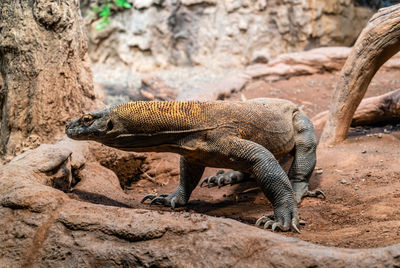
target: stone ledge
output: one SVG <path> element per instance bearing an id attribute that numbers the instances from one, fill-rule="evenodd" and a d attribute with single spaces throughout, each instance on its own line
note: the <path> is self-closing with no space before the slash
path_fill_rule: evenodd
<path id="1" fill-rule="evenodd" d="M 0 223 L 3 227 L 0 231 L 0 259 L 3 266 L 71 266 L 80 267 L 105 266 L 113 267 L 124 266 L 147 267 L 151 266 L 164 267 L 327 267 L 396 267 L 400 265 L 400 244 L 378 249 L 346 249 L 321 246 L 273 233 L 229 219 L 211 217 L 199 214 L 189 214 L 182 212 L 162 212 L 112 206 L 98 205 L 70 199 L 66 193 L 43 184 L 50 173 L 40 171 L 40 163 L 54 164 L 53 171 L 75 157 L 82 158 L 82 143 L 73 142 L 66 140 L 53 145 L 43 145 L 36 149 L 25 153 L 10 163 L 0 168 Z M 52 161 L 54 151 L 63 156 L 64 161 Z M 21 169 L 28 163 L 34 161 L 37 167 Z"/>

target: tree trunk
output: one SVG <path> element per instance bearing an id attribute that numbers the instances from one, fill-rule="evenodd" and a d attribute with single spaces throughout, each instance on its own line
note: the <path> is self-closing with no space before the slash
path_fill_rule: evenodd
<path id="1" fill-rule="evenodd" d="M 65 123 L 82 112 L 89 110 L 97 106 L 93 87 L 92 74 L 86 60 L 87 42 L 84 27 L 79 8 L 79 0 L 1 0 L 0 5 L 0 71 L 2 79 L 0 79 L 0 153 L 2 157 L 15 154 L 27 147 L 34 147 L 43 142 L 53 142 L 64 133 Z"/>
<path id="2" fill-rule="evenodd" d="M 381 65 L 400 50 L 400 4 L 388 8 L 380 9 L 371 19 L 360 35 L 349 56 L 341 72 L 329 111 L 329 117 L 326 125 L 323 131 L 320 143 L 321 145 L 336 144 L 341 142 L 346 138 L 354 113 L 361 101 L 371 80 Z"/>
<path id="3" fill-rule="evenodd" d="M 354 114 L 351 124 L 352 127 L 363 125 L 372 125 L 388 123 L 397 123 L 400 119 L 400 89 L 379 96 L 371 97 L 372 98 L 363 99 Z M 312 119 L 315 129 L 321 130 L 324 127 L 328 117 L 328 111 L 323 111 L 325 112 L 320 113 L 313 118 Z"/>

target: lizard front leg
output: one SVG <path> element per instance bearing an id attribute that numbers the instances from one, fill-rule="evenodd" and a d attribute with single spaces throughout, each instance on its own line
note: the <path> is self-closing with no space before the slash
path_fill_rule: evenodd
<path id="1" fill-rule="evenodd" d="M 290 182 L 286 174 L 282 169 L 278 162 L 270 152 L 265 149 L 261 154 L 252 168 L 252 171 L 266 197 L 269 199 L 273 206 L 274 210 L 274 220 L 270 219 L 264 216 L 257 220 L 256 225 L 264 224 L 264 230 L 270 227 L 273 231 L 277 228 L 283 231 L 289 231 L 291 228 L 300 233 L 298 226 L 299 222 L 297 208 L 297 204 L 294 197 L 294 193 L 290 184 Z"/>
<path id="2" fill-rule="evenodd" d="M 242 170 L 251 174 L 255 177 L 260 187 L 273 206 L 274 212 L 274 220 L 262 216 L 256 223 L 258 225 L 263 224 L 265 229 L 270 227 L 272 230 L 279 229 L 282 231 L 288 231 L 292 228 L 299 233 L 298 226 L 299 222 L 297 208 L 297 204 L 295 200 L 293 191 L 288 177 L 279 164 L 271 152 L 261 145 L 254 142 L 234 137 L 230 138 L 225 138 L 219 141 L 217 145 L 226 158 L 232 161 L 232 166 L 240 166 Z"/>
<path id="3" fill-rule="evenodd" d="M 141 203 L 148 199 L 151 199 L 150 205 L 155 204 L 162 204 L 166 206 L 170 206 L 174 209 L 177 205 L 181 206 L 186 205 L 189 199 L 192 192 L 197 185 L 204 171 L 205 167 L 192 162 L 181 156 L 180 161 L 180 181 L 178 186 L 173 193 L 169 194 L 162 194 L 158 196 L 151 194 L 147 195 L 142 199 Z"/>

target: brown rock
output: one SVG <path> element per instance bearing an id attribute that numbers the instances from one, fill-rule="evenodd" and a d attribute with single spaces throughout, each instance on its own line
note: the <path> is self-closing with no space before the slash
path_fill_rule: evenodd
<path id="1" fill-rule="evenodd" d="M 199 100 L 203 101 L 212 100 L 223 100 L 235 93 L 237 93 L 243 90 L 246 84 L 252 78 L 248 74 L 244 73 L 240 73 L 238 74 L 230 75 L 215 83 L 206 86 L 200 89 L 190 90 L 191 89 L 184 91 L 178 96 L 177 100 Z"/>
<path id="2" fill-rule="evenodd" d="M 177 94 L 175 90 L 164 83 L 159 77 L 152 75 L 148 75 L 143 77 L 142 78 L 142 85 L 139 91 L 143 98 L 143 100 L 148 100 L 146 101 L 155 100 L 161 101 L 174 100 L 177 96 Z"/>
<path id="3" fill-rule="evenodd" d="M 349 47 L 324 47 L 301 52 L 283 54 L 266 64 L 256 64 L 248 66 L 245 70 L 228 76 L 215 83 L 210 84 L 201 88 L 192 89 L 188 89 L 184 91 L 178 96 L 177 100 L 222 100 L 228 98 L 232 95 L 244 90 L 249 82 L 260 79 L 270 81 L 285 79 L 295 76 L 308 75 L 319 73 L 337 71 L 341 69 L 351 50 Z"/>
<path id="4" fill-rule="evenodd" d="M 22 155 L 0 169 L 0 258 L 2 266 L 87 267 L 99 266 L 116 267 L 122 266 L 141 267 L 225 267 L 229 266 L 242 267 L 309 267 L 313 266 L 334 267 L 395 267 L 400 265 L 400 245 L 374 249 L 344 249 L 319 246 L 273 233 L 229 219 L 215 218 L 193 213 L 189 214 L 180 212 L 161 212 L 104 205 L 98 205 L 71 199 L 63 192 L 46 185 L 46 178 L 52 176 L 45 170 L 56 170 L 71 159 L 76 154 L 82 154 L 82 151 L 74 151 L 75 146 L 67 146 L 67 140 L 54 145 L 43 146 Z M 93 179 L 94 175 L 102 176 L 101 180 L 105 182 L 104 189 L 115 191 L 118 184 L 113 174 L 93 163 L 89 163 L 80 172 L 87 179 Z M 111 175 L 111 181 L 105 178 Z M 38 165 L 37 169 L 31 164 Z"/>
<path id="5" fill-rule="evenodd" d="M 143 167 L 142 167 L 148 155 L 142 153 L 126 152 L 109 147 L 103 145 L 95 142 L 88 142 L 89 151 L 86 155 L 86 158 L 92 161 L 100 163 L 103 166 L 113 171 L 117 176 L 122 187 L 130 186 L 133 182 L 139 180 L 139 177 L 142 173 Z"/>
<path id="6" fill-rule="evenodd" d="M 289 78 L 295 76 L 309 75 L 317 73 L 331 72 L 340 71 L 351 51 L 351 47 L 323 47 L 307 51 L 283 54 L 266 64 L 255 64 L 248 66 L 245 70 L 228 76 L 215 83 L 209 84 L 200 88 L 183 90 L 177 98 L 179 100 L 222 100 L 228 98 L 232 95 L 245 90 L 249 83 L 259 80 L 274 81 Z M 400 53 L 395 55 L 392 59 L 381 67 L 385 69 L 395 69 L 399 67 L 397 62 L 400 62 Z M 327 119 L 320 119 L 325 122 Z M 315 120 L 320 120 L 316 116 Z M 320 124 L 320 122 L 314 121 Z"/>
<path id="7" fill-rule="evenodd" d="M 40 146 L 34 151 L 28 151 L 14 158 L 9 164 L 13 168 L 11 170 L 23 173 L 27 171 L 37 174 L 46 174 L 46 176 L 42 176 L 40 175 L 33 177 L 38 183 L 65 191 L 69 189 L 71 184 L 72 179 L 70 157 L 72 152 L 68 149 L 60 150 L 54 146 L 45 144 Z"/>
<path id="8" fill-rule="evenodd" d="M 92 203 L 124 207 L 129 207 L 129 201 L 133 198 L 129 198 L 123 191 L 120 185 L 120 181 L 114 172 L 104 167 L 98 163 L 90 162 L 92 163 L 87 163 L 80 169 L 75 172 L 75 175 L 79 181 L 73 188 L 71 192 L 76 195 L 82 200 L 86 200 Z"/>
<path id="9" fill-rule="evenodd" d="M 337 71 L 341 69 L 351 50 L 351 48 L 345 47 L 327 47 L 325 48 L 320 48 L 309 50 L 310 51 L 283 54 L 267 64 L 258 64 L 247 67 L 246 73 L 254 79 L 261 78 L 268 79 L 268 77 L 279 78 L 287 78 L 292 76 L 307 75 L 329 71 Z"/>
<path id="10" fill-rule="evenodd" d="M 122 102 L 131 101 L 148 101 L 155 100 L 162 101 L 173 100 L 177 97 L 177 93 L 174 88 L 169 87 L 166 83 L 156 75 L 149 74 L 143 76 L 141 80 L 141 84 L 139 88 L 132 86 L 121 85 L 121 81 L 114 83 L 109 83 L 105 82 L 102 86 L 107 95 L 106 102 L 109 104 L 118 104 Z M 131 83 L 127 83 L 128 85 Z"/>

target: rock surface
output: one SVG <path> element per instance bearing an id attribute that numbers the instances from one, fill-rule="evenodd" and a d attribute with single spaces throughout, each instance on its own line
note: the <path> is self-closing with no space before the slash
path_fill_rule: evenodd
<path id="1" fill-rule="evenodd" d="M 173 66 L 200 66 L 230 68 L 245 65 L 254 62 L 266 62 L 280 54 L 289 52 L 300 51 L 322 46 L 351 45 L 372 14 L 372 10 L 362 7 L 356 7 L 352 0 L 319 0 L 315 1 L 295 0 L 284 1 L 274 0 L 270 1 L 262 0 L 253 1 L 243 0 L 222 1 L 200 0 L 191 0 L 183 1 L 171 0 L 163 1 L 148 0 L 144 1 L 134 1 L 134 7 L 113 16 L 111 25 L 102 31 L 95 30 L 96 22 L 89 24 L 89 55 L 95 67 L 101 73 L 118 68 L 128 68 L 133 71 L 146 72 Z"/>
<path id="2" fill-rule="evenodd" d="M 324 47 L 314 49 L 307 51 L 282 54 L 275 59 L 266 64 L 256 64 L 246 67 L 243 71 L 239 71 L 225 77 L 216 82 L 205 85 L 201 87 L 193 88 L 189 88 L 178 95 L 177 100 L 221 100 L 229 98 L 233 94 L 235 94 L 245 90 L 250 83 L 257 83 L 257 81 L 270 82 L 285 79 L 296 76 L 309 75 L 320 73 L 340 71 L 351 51 L 351 47 Z M 400 68 L 400 54 L 397 54 L 381 67 L 384 70 L 392 70 Z"/>
<path id="3" fill-rule="evenodd" d="M 163 101 L 172 100 L 176 99 L 177 95 L 177 90 L 174 89 L 166 84 L 162 79 L 155 75 L 149 75 L 143 75 L 141 79 L 141 83 L 140 87 L 134 88 L 136 87 L 122 86 L 117 83 L 113 82 L 103 84 L 102 86 L 104 90 L 105 96 L 105 104 L 110 105 L 118 104 L 129 101 Z"/>
<path id="4" fill-rule="evenodd" d="M 375 249 L 353 250 L 318 246 L 292 238 L 285 237 L 228 219 L 210 217 L 194 213 L 162 212 L 131 208 L 125 208 L 119 204 L 95 204 L 90 198 L 85 202 L 69 198 L 69 194 L 54 188 L 54 175 L 63 170 L 61 177 L 70 178 L 77 169 L 86 170 L 90 173 L 99 168 L 96 164 L 83 164 L 87 152 L 84 144 L 65 140 L 54 145 L 42 145 L 37 149 L 24 153 L 0 169 L 0 223 L 2 227 L 0 231 L 0 262 L 2 267 L 18 266 L 31 267 L 91 267 L 96 266 L 119 267 L 258 267 L 272 266 L 277 267 L 395 267 L 400 266 L 400 245 Z M 111 198 L 119 193 L 124 194 L 114 179 L 108 181 L 103 193 Z M 91 186 L 100 183 L 92 181 Z M 65 180 L 65 185 L 69 185 L 69 180 Z M 79 186 L 79 182 L 72 189 Z"/>
<path id="5" fill-rule="evenodd" d="M 109 76 L 104 73 L 95 73 L 95 80 L 102 84 L 106 90 L 106 104 L 112 104 L 132 100 L 144 100 L 146 95 L 152 98 L 162 100 L 169 98 L 173 99 L 177 93 L 177 99 L 182 100 L 194 99 L 201 100 L 227 99 L 232 95 L 247 89 L 256 83 L 268 83 L 293 77 L 323 73 L 335 73 L 341 69 L 351 50 L 351 47 L 323 47 L 300 52 L 287 53 L 280 55 L 268 63 L 259 63 L 240 68 L 228 69 L 215 69 L 198 66 L 194 67 L 176 67 L 165 70 L 158 70 L 148 74 L 133 73 L 128 70 Z M 380 68 L 387 71 L 400 69 L 400 54 L 396 54 Z M 146 90 L 144 95 L 140 92 Z"/>

